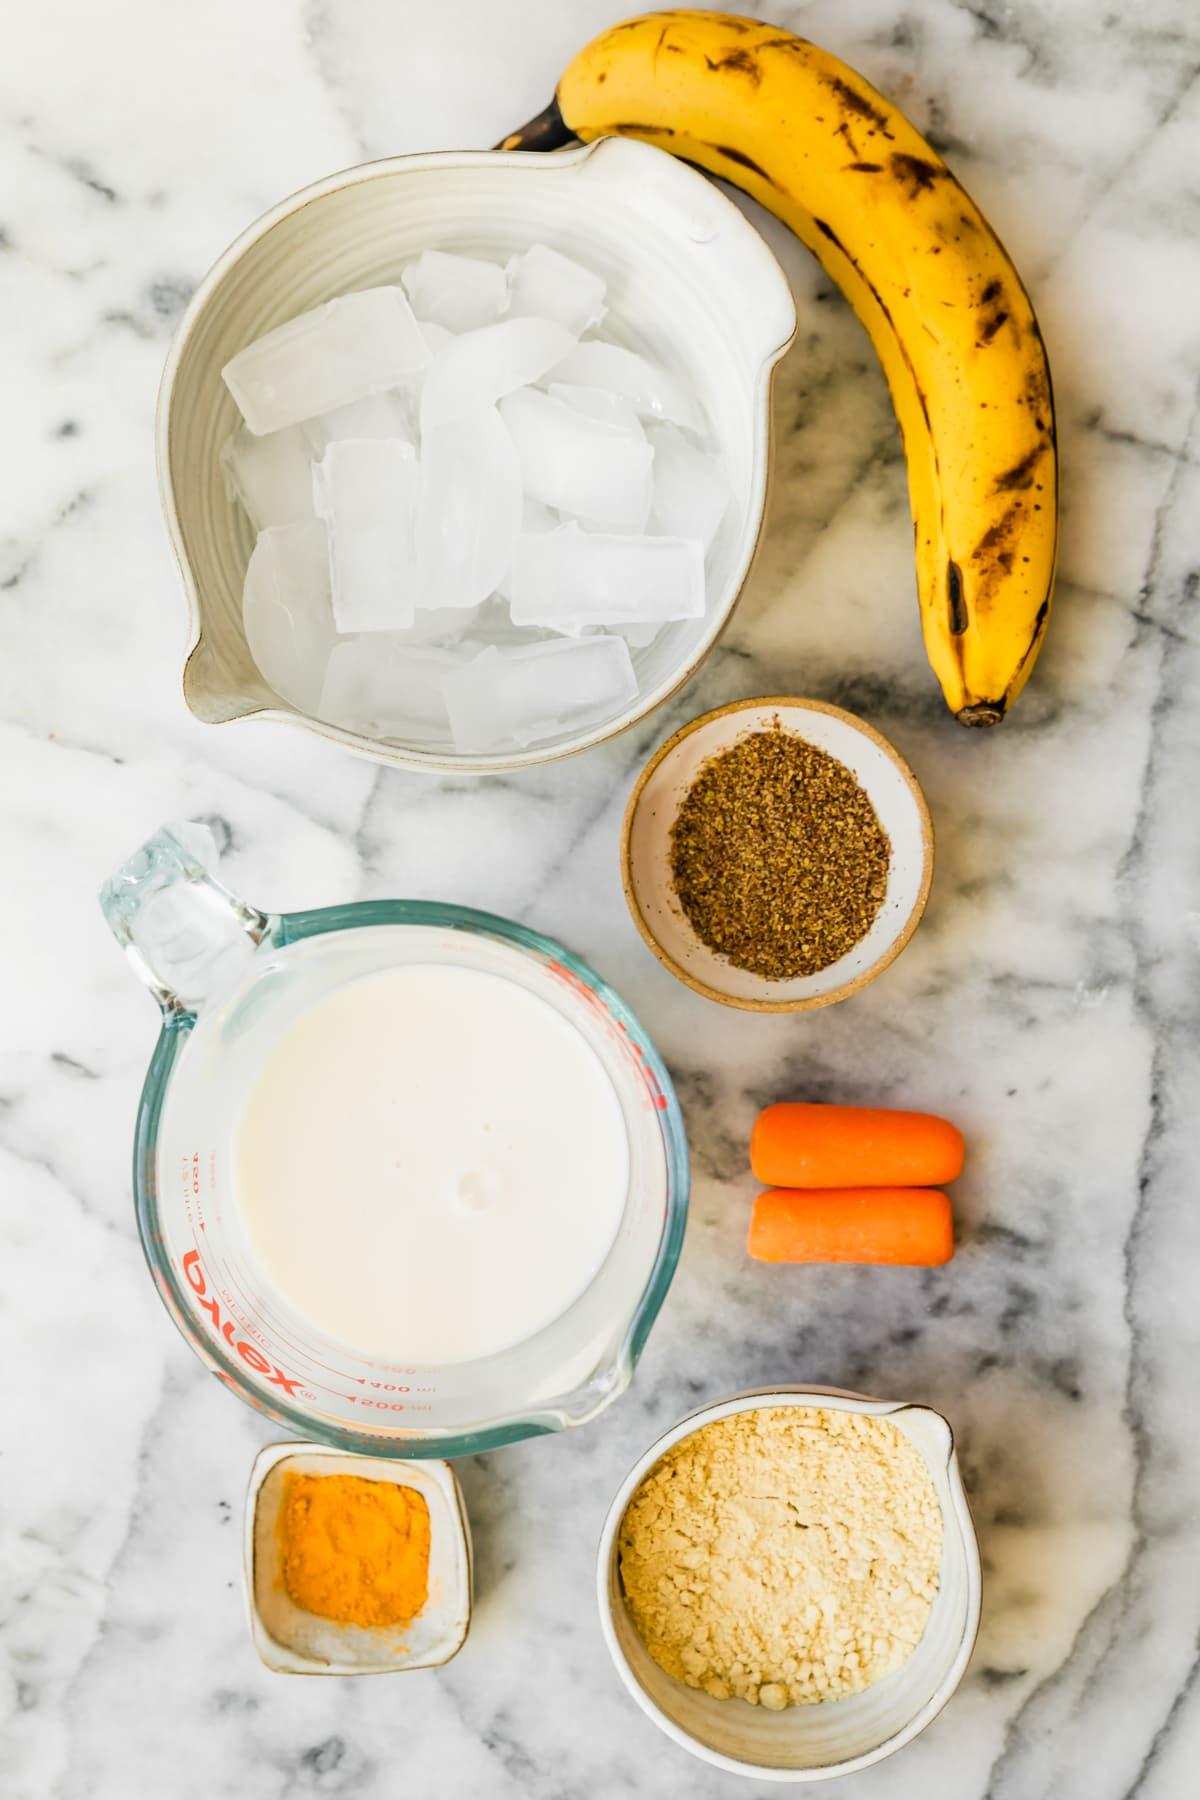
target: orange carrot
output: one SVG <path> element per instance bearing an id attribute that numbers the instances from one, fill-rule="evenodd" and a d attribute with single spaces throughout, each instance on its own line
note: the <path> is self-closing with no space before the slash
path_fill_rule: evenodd
<path id="1" fill-rule="evenodd" d="M 755 1201 L 747 1245 L 749 1256 L 772 1263 L 866 1263 L 931 1266 L 947 1263 L 954 1251 L 951 1205 L 945 1193 L 928 1189 L 881 1187 L 832 1190 L 770 1190 L 759 1195 Z"/>
<path id="2" fill-rule="evenodd" d="M 956 1179 L 963 1166 L 963 1138 L 950 1122 L 931 1115 L 874 1108 L 798 1103 L 780 1103 L 767 1107 L 758 1117 L 752 1133 L 750 1159 L 755 1176 L 766 1185 L 794 1188 L 933 1186 Z"/>

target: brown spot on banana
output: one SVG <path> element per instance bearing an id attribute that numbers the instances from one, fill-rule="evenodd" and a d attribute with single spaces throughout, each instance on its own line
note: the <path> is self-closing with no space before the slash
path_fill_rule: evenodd
<path id="1" fill-rule="evenodd" d="M 891 171 L 899 181 L 908 184 L 910 198 L 915 198 L 919 192 L 932 192 L 937 181 L 949 177 L 949 170 L 924 158 L 905 153 L 893 153 L 889 160 Z"/>
<path id="2" fill-rule="evenodd" d="M 1033 472 L 1047 445 L 1043 443 L 1036 445 L 1017 463 L 996 478 L 993 490 L 996 494 L 1027 489 L 1033 485 Z"/>
<path id="3" fill-rule="evenodd" d="M 1041 603 L 1035 616 L 1029 640 L 1015 671 L 1011 686 L 1015 686 L 1026 664 L 1037 652 L 1048 621 L 1051 601 L 1049 595 Z"/>
<path id="4" fill-rule="evenodd" d="M 893 133 L 888 129 L 889 123 L 888 115 L 873 104 L 868 98 L 839 76 L 831 75 L 823 78 L 843 109 L 868 122 L 886 138 L 892 141 Z"/>
<path id="5" fill-rule="evenodd" d="M 1042 419 L 1042 414 L 1049 419 L 1049 441 L 1054 445 L 1056 438 L 1052 386 L 1049 370 L 1049 363 L 1040 329 L 1034 317 L 1031 326 L 1031 335 L 1041 355 L 1026 374 L 1020 401 L 1032 410 L 1040 428 L 1045 429 Z"/>
<path id="6" fill-rule="evenodd" d="M 770 184 L 774 185 L 768 172 L 757 162 L 745 153 L 734 147 L 713 143 L 708 146 L 721 157 L 751 172 Z"/>
<path id="7" fill-rule="evenodd" d="M 604 127 L 603 135 L 625 135 L 643 137 L 655 136 L 668 137 L 677 135 L 674 128 L 661 124 L 654 124 L 636 121 L 615 121 Z"/>
<path id="8" fill-rule="evenodd" d="M 957 637 L 963 635 L 968 627 L 969 619 L 964 597 L 961 570 L 952 557 L 947 564 L 947 592 L 950 632 Z"/>
<path id="9" fill-rule="evenodd" d="M 834 229 L 824 219 L 814 216 L 813 222 L 816 229 L 842 253 L 849 261 L 853 261 Z"/>
<path id="10" fill-rule="evenodd" d="M 977 615 L 1003 586 L 1013 567 L 1018 542 L 1029 517 L 1025 502 L 1018 498 L 1014 500 L 1002 515 L 983 533 L 971 554 L 970 560 L 974 573 L 974 601 Z"/>
<path id="11" fill-rule="evenodd" d="M 976 341 L 978 347 L 983 347 L 992 342 L 996 335 L 1009 318 L 1007 310 L 1000 310 L 982 324 Z"/>
<path id="12" fill-rule="evenodd" d="M 997 551 L 1011 541 L 1015 524 L 1021 510 L 1020 502 L 1013 502 L 1000 517 L 983 534 L 971 554 L 971 561 L 976 562 L 984 561 L 990 553 Z"/>
<path id="13" fill-rule="evenodd" d="M 710 71 L 718 72 L 727 70 L 747 77 L 753 87 L 757 88 L 761 84 L 762 71 L 757 58 L 752 52 L 742 48 L 734 48 L 715 58 L 705 55 L 705 63 Z"/>

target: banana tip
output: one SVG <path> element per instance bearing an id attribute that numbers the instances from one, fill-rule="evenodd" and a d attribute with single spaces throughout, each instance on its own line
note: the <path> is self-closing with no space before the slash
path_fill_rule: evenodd
<path id="1" fill-rule="evenodd" d="M 1004 716 L 1005 708 L 1003 702 L 986 702 L 971 704 L 960 709 L 956 715 L 959 723 L 969 728 L 989 727 L 1000 723 Z"/>

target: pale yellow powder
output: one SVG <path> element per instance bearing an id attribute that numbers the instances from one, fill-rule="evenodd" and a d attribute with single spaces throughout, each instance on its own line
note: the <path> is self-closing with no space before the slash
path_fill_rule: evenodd
<path id="1" fill-rule="evenodd" d="M 654 1660 L 669 1674 L 720 1699 L 736 1696 L 772 1709 L 847 1696 L 900 1667 L 913 1652 L 925 1628 L 938 1585 L 942 1535 L 941 1511 L 925 1463 L 910 1441 L 888 1419 L 798 1406 L 740 1413 L 705 1427 L 670 1450 L 639 1487 L 625 1515 L 620 1536 L 620 1575 L 635 1625 Z"/>

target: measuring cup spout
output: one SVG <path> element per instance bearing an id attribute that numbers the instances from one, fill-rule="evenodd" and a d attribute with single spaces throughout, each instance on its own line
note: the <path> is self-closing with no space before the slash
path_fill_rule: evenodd
<path id="1" fill-rule="evenodd" d="M 106 882 L 99 895 L 101 910 L 139 977 L 169 1016 L 191 1015 L 237 981 L 258 944 L 270 934 L 275 921 L 233 894 L 214 877 L 219 854 L 213 834 L 204 824 L 178 823 L 163 827 Z"/>

